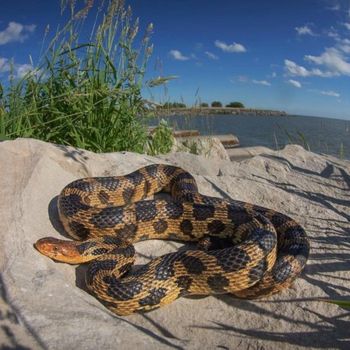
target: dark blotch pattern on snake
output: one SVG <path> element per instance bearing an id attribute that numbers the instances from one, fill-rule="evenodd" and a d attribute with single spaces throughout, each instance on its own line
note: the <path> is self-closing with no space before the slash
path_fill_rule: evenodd
<path id="1" fill-rule="evenodd" d="M 302 271 L 309 256 L 309 242 L 303 228 L 291 218 L 272 210 L 235 200 L 229 201 L 200 194 L 193 176 L 181 168 L 159 164 L 147 166 L 124 176 L 88 178 L 77 180 L 66 186 L 60 194 L 58 203 L 60 218 L 66 230 L 76 241 L 65 241 L 52 238 L 42 238 L 35 245 L 40 252 L 56 260 L 71 263 L 90 262 L 86 275 L 86 283 L 89 290 L 110 309 L 118 315 L 127 315 L 137 311 L 146 311 L 168 304 L 183 295 L 204 295 L 228 293 L 244 298 L 256 298 L 270 295 L 287 288 Z M 168 254 L 158 257 L 136 270 L 132 268 L 135 252 L 132 244 L 145 239 L 174 239 L 182 241 L 198 241 L 197 248 Z M 145 200 L 150 195 L 164 190 L 171 195 L 171 199 Z"/>

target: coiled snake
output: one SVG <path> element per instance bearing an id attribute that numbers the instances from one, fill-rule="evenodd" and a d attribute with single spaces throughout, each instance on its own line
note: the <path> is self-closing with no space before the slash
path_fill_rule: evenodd
<path id="1" fill-rule="evenodd" d="M 238 297 L 255 298 L 273 294 L 289 286 L 305 266 L 309 252 L 309 243 L 303 228 L 292 219 L 278 212 L 258 206 L 234 200 L 229 201 L 200 194 L 193 176 L 181 168 L 159 164 L 147 166 L 124 176 L 87 178 L 74 181 L 63 189 L 58 200 L 59 215 L 65 229 L 76 241 L 60 240 L 48 237 L 37 241 L 34 246 L 43 254 L 55 260 L 75 264 L 90 262 L 86 275 L 86 284 L 89 290 L 110 309 L 118 315 L 127 315 L 137 311 L 146 311 L 165 305 L 184 295 L 202 295 L 230 293 Z M 183 241 L 199 241 L 196 248 L 164 255 L 154 259 L 136 271 L 131 270 L 135 253 L 133 243 L 148 239 L 173 239 Z M 160 191 L 170 192 L 172 200 L 142 200 Z"/>

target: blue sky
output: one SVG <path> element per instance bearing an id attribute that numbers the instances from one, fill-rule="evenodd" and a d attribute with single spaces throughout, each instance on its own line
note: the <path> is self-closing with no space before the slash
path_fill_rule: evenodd
<path id="1" fill-rule="evenodd" d="M 204 102 L 219 100 L 225 103 L 232 101 L 241 101 L 248 107 L 280 109 L 290 113 L 350 119 L 350 0 L 327 0 L 263 1 L 259 0 L 231 1 L 176 0 L 172 1 L 156 0 L 139 1 L 132 0 L 127 2 L 132 6 L 135 17 L 140 17 L 140 30 L 144 29 L 151 21 L 154 25 L 153 43 L 154 52 L 148 67 L 147 78 L 163 75 L 177 75 L 178 79 L 171 81 L 166 88 L 153 91 L 154 99 L 164 101 L 168 99 L 193 104 L 197 98 Z M 48 23 L 52 29 L 64 20 L 59 16 L 59 0 L 13 0 L 6 2 L 0 13 L 0 79 L 6 79 L 10 59 L 14 60 L 18 76 L 30 67 L 29 54 L 36 60 L 41 47 L 43 33 Z"/>

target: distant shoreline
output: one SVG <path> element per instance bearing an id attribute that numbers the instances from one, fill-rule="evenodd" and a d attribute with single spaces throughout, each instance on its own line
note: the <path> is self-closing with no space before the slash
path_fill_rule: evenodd
<path id="1" fill-rule="evenodd" d="M 174 116 L 180 116 L 185 114 L 192 115 L 210 115 L 214 114 L 225 115 L 242 115 L 265 116 L 285 116 L 289 115 L 284 111 L 272 110 L 263 109 L 245 108 L 217 107 L 193 107 L 189 108 L 185 107 L 186 108 L 160 108 L 155 110 L 156 116 L 161 116 L 165 117 Z"/>

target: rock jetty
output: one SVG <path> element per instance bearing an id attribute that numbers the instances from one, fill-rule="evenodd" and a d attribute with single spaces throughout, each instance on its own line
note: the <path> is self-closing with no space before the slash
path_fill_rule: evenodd
<path id="1" fill-rule="evenodd" d="M 272 110 L 262 109 L 246 108 L 242 108 L 220 107 L 221 108 L 213 107 L 196 107 L 194 108 L 171 108 L 157 109 L 155 112 L 157 116 L 162 117 L 176 116 L 180 116 L 187 115 L 185 116 L 212 115 L 242 115 L 265 116 L 287 116 L 287 113 L 284 111 Z"/>

